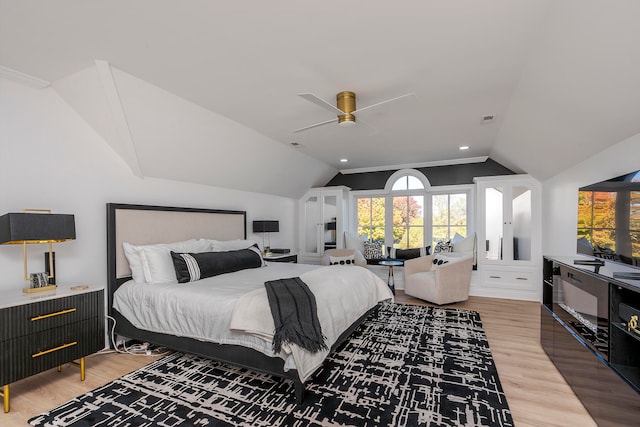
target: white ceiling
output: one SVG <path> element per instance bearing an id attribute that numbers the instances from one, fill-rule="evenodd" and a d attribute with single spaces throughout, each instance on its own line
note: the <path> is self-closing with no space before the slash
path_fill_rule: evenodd
<path id="1" fill-rule="evenodd" d="M 339 169 L 358 169 L 486 156 L 543 180 L 609 146 L 640 132 L 640 1 L 634 0 L 475 0 L 341 1 L 303 2 L 291 0 L 229 2 L 148 0 L 103 2 L 79 0 L 59 0 L 55 2 L 0 0 L 0 65 L 55 83 L 94 65 L 96 60 L 105 61 L 117 70 L 245 126 L 269 139 L 324 163 L 324 170 L 313 172 L 321 176 Z M 308 91 L 334 104 L 336 92 L 355 91 L 358 108 L 411 92 L 417 95 L 356 116 L 375 127 L 375 131 L 361 123 L 349 129 L 332 124 L 293 134 L 291 130 L 333 118 L 332 113 L 296 95 Z M 154 158 L 139 159 L 144 173 Z M 492 123 L 482 124 L 482 115 L 496 115 Z M 189 171 L 182 171 L 178 179 L 190 181 Z M 459 145 L 470 145 L 469 151 L 459 152 Z M 344 157 L 350 160 L 345 166 L 337 162 Z M 201 174 L 192 180 L 207 183 Z M 189 156 L 187 142 L 182 151 Z M 195 146 L 190 156 L 199 155 Z"/>

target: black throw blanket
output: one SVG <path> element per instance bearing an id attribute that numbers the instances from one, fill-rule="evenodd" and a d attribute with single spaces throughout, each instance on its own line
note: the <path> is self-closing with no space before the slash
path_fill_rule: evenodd
<path id="1" fill-rule="evenodd" d="M 275 326 L 275 330 L 273 342 L 273 349 L 275 353 L 279 353 L 283 343 L 295 344 L 309 351 L 314 353 L 327 348 L 318 317 L 315 297 L 306 284 L 298 277 L 294 277 L 264 282 Z"/>

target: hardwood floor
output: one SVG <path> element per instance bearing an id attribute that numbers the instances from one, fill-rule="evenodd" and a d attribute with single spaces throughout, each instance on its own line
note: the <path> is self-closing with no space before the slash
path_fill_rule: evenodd
<path id="1" fill-rule="evenodd" d="M 587 427 L 596 425 L 585 409 L 544 352 L 539 343 L 539 304 L 532 302 L 472 297 L 467 302 L 446 306 L 474 310 L 479 312 L 516 426 L 521 427 L 581 426 Z M 87 360 L 87 373 L 85 382 L 79 381 L 79 372 L 77 368 L 65 366 L 60 374 L 54 369 L 11 384 L 11 413 L 0 413 L 0 426 L 25 426 L 27 419 L 54 407 L 153 361 L 156 357 L 126 355 L 109 353 L 92 355 Z M 423 301 L 406 296 L 399 290 L 396 297 L 396 302 L 426 305 Z"/>

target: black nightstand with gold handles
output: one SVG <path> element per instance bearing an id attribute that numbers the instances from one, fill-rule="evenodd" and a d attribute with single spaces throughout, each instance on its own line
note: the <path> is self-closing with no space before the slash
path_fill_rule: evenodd
<path id="1" fill-rule="evenodd" d="M 10 412 L 10 383 L 55 367 L 60 371 L 63 364 L 69 363 L 80 368 L 80 380 L 85 381 L 85 357 L 104 348 L 105 341 L 104 312 L 104 289 L 98 286 L 77 286 L 69 287 L 59 286 L 56 290 L 39 294 L 26 295 L 19 291 L 3 293 L 0 305 L 0 385 L 2 389 L 4 412 Z"/>

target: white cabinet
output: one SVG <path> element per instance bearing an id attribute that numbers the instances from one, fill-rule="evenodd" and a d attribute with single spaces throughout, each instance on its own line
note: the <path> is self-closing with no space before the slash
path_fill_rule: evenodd
<path id="1" fill-rule="evenodd" d="M 537 277 L 541 262 L 540 183 L 528 175 L 511 175 L 507 176 L 476 178 L 478 201 L 478 258 L 479 282 L 475 284 L 474 294 L 493 297 L 534 300 L 539 300 L 539 289 Z"/>
<path id="2" fill-rule="evenodd" d="M 302 263 L 319 263 L 325 249 L 344 247 L 344 226 L 348 216 L 348 187 L 340 186 L 334 187 L 311 188 L 300 201 L 300 255 Z"/>

